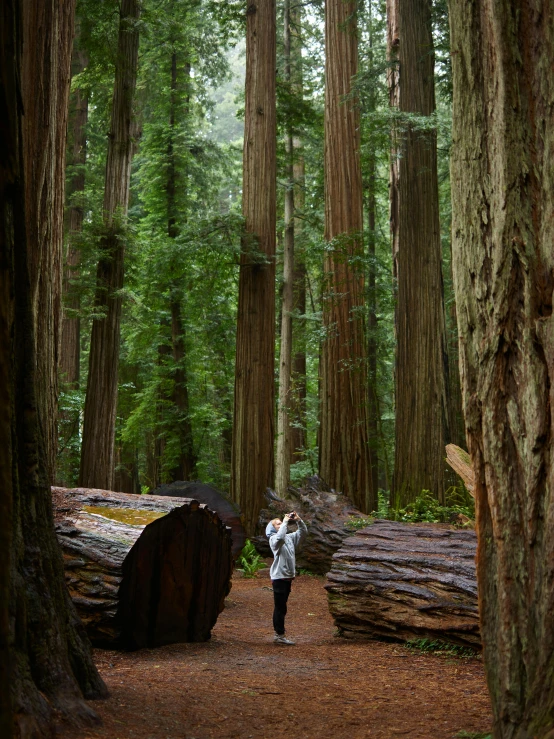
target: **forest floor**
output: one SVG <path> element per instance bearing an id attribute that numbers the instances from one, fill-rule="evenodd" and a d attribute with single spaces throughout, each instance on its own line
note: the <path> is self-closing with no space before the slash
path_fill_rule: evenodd
<path id="1" fill-rule="evenodd" d="M 271 615 L 273 599 L 267 569 L 251 580 L 234 576 L 232 589 L 209 642 L 181 644 L 129 653 L 95 650 L 96 663 L 110 691 L 110 699 L 91 703 L 104 722 L 97 728 L 77 731 L 64 728 L 58 736 L 68 739 L 278 739 L 291 735 L 297 739 L 390 739 L 401 736 L 411 739 L 444 739 L 482 736 L 491 727 L 491 712 L 481 659 L 421 653 L 397 644 L 349 640 L 335 636 L 334 624 L 328 612 L 324 578 L 302 575 L 294 581 L 287 619 L 287 635 L 296 640 L 296 647 L 279 647 L 272 643 Z"/>

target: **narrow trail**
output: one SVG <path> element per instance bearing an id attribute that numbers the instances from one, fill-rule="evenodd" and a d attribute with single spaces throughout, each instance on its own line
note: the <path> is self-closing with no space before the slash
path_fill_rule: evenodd
<path id="1" fill-rule="evenodd" d="M 96 650 L 96 662 L 112 696 L 107 700 L 91 703 L 103 720 L 103 725 L 87 731 L 62 730 L 62 739 L 283 739 L 288 735 L 300 739 L 385 739 L 403 735 L 412 739 L 449 739 L 461 732 L 483 732 L 491 727 L 491 714 L 481 660 L 414 653 L 400 645 L 337 639 L 328 610 L 323 578 L 302 575 L 295 580 L 289 603 L 286 633 L 296 639 L 295 647 L 276 647 L 271 640 L 272 593 L 266 571 L 254 579 L 234 579 L 231 594 L 208 643 L 184 644 L 130 653 Z"/>

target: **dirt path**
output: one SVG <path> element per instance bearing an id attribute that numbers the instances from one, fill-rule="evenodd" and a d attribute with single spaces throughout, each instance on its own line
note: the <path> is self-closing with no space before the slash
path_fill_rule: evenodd
<path id="1" fill-rule="evenodd" d="M 271 641 L 272 592 L 266 574 L 252 580 L 235 578 L 225 611 L 220 616 L 210 643 L 173 645 L 159 649 L 127 653 L 96 650 L 97 665 L 112 694 L 108 700 L 92 703 L 104 721 L 102 727 L 77 733 L 65 730 L 62 739 L 283 739 L 286 735 L 301 739 L 388 739 L 399 735 L 415 739 L 449 739 L 464 731 L 467 736 L 490 729 L 491 717 L 481 660 L 417 654 L 399 645 L 338 639 L 328 612 L 323 578 L 300 576 L 295 581 L 289 603 L 286 632 L 297 640 L 296 647 L 276 647 Z"/>

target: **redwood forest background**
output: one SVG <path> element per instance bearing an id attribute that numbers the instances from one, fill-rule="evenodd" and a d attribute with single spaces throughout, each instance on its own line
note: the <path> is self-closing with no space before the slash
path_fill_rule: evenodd
<path id="1" fill-rule="evenodd" d="M 468 449 L 474 473 L 480 627 L 496 737 L 551 737 L 554 730 L 554 633 L 551 617 L 554 588 L 552 420 L 554 382 L 552 204 L 554 9 L 552 0 L 450 0 L 325 1 L 261 0 L 249 4 L 211 0 L 5 0 L 0 18 L 0 734 L 43 736 L 58 716 L 89 724 L 96 716 L 84 699 L 107 695 L 80 621 L 63 583 L 63 569 L 52 518 L 51 484 L 146 494 L 166 482 L 198 479 L 216 486 L 240 506 L 247 535 L 254 535 L 267 487 L 281 495 L 315 473 L 364 513 L 403 518 L 474 500 L 445 466 L 445 445 L 452 442 Z"/>
<path id="2" fill-rule="evenodd" d="M 335 488 L 347 490 L 365 512 L 377 509 L 377 491 L 395 491 L 397 505 L 404 505 L 426 489 L 441 500 L 455 480 L 445 478 L 444 443 L 465 443 L 457 364 L 457 331 L 451 272 L 449 155 L 451 136 L 451 79 L 446 8 L 439 4 L 423 21 L 425 51 L 415 53 L 406 77 L 416 75 L 422 57 L 429 60 L 425 71 L 431 103 L 424 110 L 417 100 L 405 112 L 390 97 L 391 78 L 397 75 L 394 40 L 387 40 L 386 3 L 370 2 L 358 8 L 358 34 L 341 32 L 358 43 L 351 85 L 336 91 L 338 117 L 349 108 L 353 126 L 338 138 L 359 157 L 354 223 L 326 224 L 324 185 L 325 49 L 323 4 L 289 4 L 277 8 L 276 143 L 276 189 L 274 278 L 275 308 L 263 296 L 259 304 L 276 335 L 267 355 L 274 367 L 265 382 L 273 382 L 273 427 L 262 430 L 267 469 L 276 468 L 257 487 L 285 487 L 319 471 Z M 240 261 L 246 245 L 242 171 L 245 53 L 243 8 L 232 4 L 180 2 L 144 3 L 136 28 L 139 36 L 128 205 L 120 204 L 115 220 L 125 276 L 116 286 L 120 315 L 120 339 L 108 367 L 93 364 L 95 329 L 109 317 L 109 288 L 97 277 L 106 241 L 106 165 L 114 80 L 117 71 L 119 4 L 78 2 L 69 116 L 66 183 L 64 318 L 60 357 L 60 394 L 56 480 L 66 485 L 85 485 L 139 493 L 178 479 L 201 479 L 227 492 L 231 486 L 233 407 Z M 408 134 L 436 163 L 434 181 L 418 203 L 407 194 L 403 218 L 412 225 L 423 206 L 434 213 L 420 238 L 433 257 L 435 273 L 430 279 L 415 259 L 399 266 L 414 237 L 390 220 L 389 193 L 396 187 L 390 161 L 403 161 L 397 148 Z M 340 310 L 341 276 L 333 288 L 334 263 L 354 274 L 359 294 L 345 325 L 358 324 L 359 346 L 342 356 L 326 358 L 338 320 L 327 309 Z M 335 443 L 363 406 L 364 467 L 354 484 L 334 468 L 338 459 L 353 467 L 352 454 Z M 331 380 L 330 374 L 360 383 L 356 407 L 349 410 Z M 411 315 L 416 324 L 401 330 L 411 339 L 396 351 L 395 322 Z M 330 201 L 344 155 L 328 164 Z M 324 399 L 337 395 L 342 432 Z M 395 414 L 395 377 L 406 398 Z M 417 346 L 425 342 L 441 353 L 436 360 Z M 414 290 L 399 296 L 400 274 Z M 101 445 L 113 437 L 113 459 Z M 98 431 L 88 431 L 87 416 L 94 416 Z M 354 26 L 351 7 L 342 22 Z M 118 379 L 117 389 L 105 390 L 104 384 Z M 345 207 L 353 211 L 349 192 Z"/>

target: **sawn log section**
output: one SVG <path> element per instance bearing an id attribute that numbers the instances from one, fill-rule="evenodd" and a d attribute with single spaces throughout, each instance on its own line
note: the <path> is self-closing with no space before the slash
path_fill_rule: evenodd
<path id="1" fill-rule="evenodd" d="M 334 556 L 326 587 L 328 594 L 330 611 L 337 626 L 345 636 L 372 637 L 403 641 L 424 638 L 480 647 L 475 563 L 476 537 L 472 530 L 456 530 L 433 524 L 414 525 L 381 520 L 376 520 L 374 524 L 345 539 L 341 548 Z"/>
<path id="2" fill-rule="evenodd" d="M 52 488 L 57 535 L 63 551 L 67 586 L 89 636 L 95 645 L 128 648 L 152 647 L 175 642 L 204 641 L 208 639 L 230 589 L 232 566 L 230 530 L 209 507 L 190 499 L 150 496 L 139 496 L 92 489 L 74 489 Z"/>

